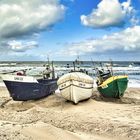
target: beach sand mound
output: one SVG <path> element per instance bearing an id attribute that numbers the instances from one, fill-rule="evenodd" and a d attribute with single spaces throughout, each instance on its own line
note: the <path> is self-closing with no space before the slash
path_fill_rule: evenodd
<path id="1" fill-rule="evenodd" d="M 0 109 L 0 139 L 11 139 L 15 140 L 20 138 L 20 140 L 24 139 L 25 140 L 46 140 L 44 139 L 51 140 L 67 139 L 74 140 L 127 140 L 139 140 L 140 138 L 140 89 L 136 89 L 132 88 L 127 90 L 125 96 L 121 99 L 108 99 L 101 97 L 95 90 L 93 96 L 91 99 L 78 103 L 80 104 L 75 105 L 71 102 L 66 101 L 61 97 L 55 94 L 41 100 L 33 101 L 28 101 L 24 102 L 20 101 L 13 101 L 7 92 L 6 88 L 1 88 Z"/>

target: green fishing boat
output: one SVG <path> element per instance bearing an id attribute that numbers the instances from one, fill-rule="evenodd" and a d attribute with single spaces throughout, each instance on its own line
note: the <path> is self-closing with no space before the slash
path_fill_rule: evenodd
<path id="1" fill-rule="evenodd" d="M 108 78 L 99 84 L 100 81 L 98 81 L 97 88 L 101 95 L 105 97 L 118 98 L 122 97 L 123 96 L 125 91 L 127 87 L 128 81 L 128 76 L 124 75 L 120 76 L 113 76 L 109 75 Z M 104 77 L 99 77 L 102 78 Z"/>
<path id="2" fill-rule="evenodd" d="M 100 67 L 96 67 L 93 61 L 92 62 L 94 66 L 94 69 L 96 73 L 97 79 L 96 83 L 97 85 L 97 89 L 102 96 L 105 97 L 116 98 L 120 98 L 124 95 L 126 88 L 127 90 L 128 82 L 128 76 L 126 75 L 114 75 L 113 72 L 113 64 L 112 60 L 110 60 L 110 64 L 107 64 L 105 68 L 105 63 L 103 66 L 101 62 L 100 63 Z"/>

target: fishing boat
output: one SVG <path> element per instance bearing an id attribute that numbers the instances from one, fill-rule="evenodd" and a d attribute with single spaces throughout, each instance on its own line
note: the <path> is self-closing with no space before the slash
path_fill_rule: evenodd
<path id="1" fill-rule="evenodd" d="M 46 97 L 53 93 L 58 88 L 57 83 L 57 78 L 53 77 L 48 77 L 49 75 L 49 73 L 44 73 L 47 75 L 43 77 L 45 78 L 36 79 L 35 77 L 23 75 L 22 74 L 18 72 L 17 75 L 11 74 L 4 74 L 1 76 L 10 94 L 10 96 L 14 99 L 12 100 L 19 101 L 35 100 L 40 99 Z M 51 71 L 50 73 L 55 73 Z"/>
<path id="2" fill-rule="evenodd" d="M 76 104 L 80 101 L 90 98 L 92 96 L 93 88 L 93 78 L 84 73 L 78 72 L 72 72 L 68 73 L 60 77 L 57 82 L 61 95 L 61 96 L 67 100 L 74 102 Z"/>
<path id="3" fill-rule="evenodd" d="M 98 74 L 97 87 L 98 90 L 101 95 L 105 97 L 117 98 L 121 98 L 124 94 L 128 84 L 128 76 L 126 75 L 113 75 L 113 73 L 112 69 L 110 70 L 108 69 L 106 73 L 103 69 L 101 70 L 96 69 Z"/>
<path id="4" fill-rule="evenodd" d="M 14 75 L 3 75 L 2 78 L 10 94 L 10 96 L 14 99 L 12 100 L 20 101 L 35 100 L 40 99 L 44 97 L 48 96 L 54 92 L 57 88 L 57 79 L 35 79 L 35 78 L 30 76 Z"/>

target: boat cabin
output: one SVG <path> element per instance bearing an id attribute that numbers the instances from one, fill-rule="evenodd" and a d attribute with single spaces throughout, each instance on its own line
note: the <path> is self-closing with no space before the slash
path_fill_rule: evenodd
<path id="1" fill-rule="evenodd" d="M 111 71 L 109 70 L 105 71 L 103 70 L 99 70 L 98 68 L 97 74 L 98 72 L 98 76 L 97 85 L 99 85 L 104 82 L 104 81 L 112 76 Z"/>

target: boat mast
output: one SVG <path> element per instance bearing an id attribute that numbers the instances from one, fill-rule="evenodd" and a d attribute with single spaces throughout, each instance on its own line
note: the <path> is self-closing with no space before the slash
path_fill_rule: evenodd
<path id="1" fill-rule="evenodd" d="M 55 76 L 54 69 L 53 62 L 52 60 L 52 77 L 54 80 Z"/>
<path id="2" fill-rule="evenodd" d="M 91 57 L 91 61 L 94 68 L 92 69 L 95 73 L 94 72 L 95 76 L 99 76 L 98 69 L 97 67 L 96 69 L 95 63 Z"/>
<path id="3" fill-rule="evenodd" d="M 47 62 L 50 68 L 50 64 L 49 55 L 47 55 L 47 61 L 49 62 Z"/>
<path id="4" fill-rule="evenodd" d="M 113 75 L 113 62 L 111 58 L 110 60 L 111 72 L 112 77 Z"/>
<path id="5" fill-rule="evenodd" d="M 74 70 L 75 72 L 75 60 L 73 63 Z"/>

